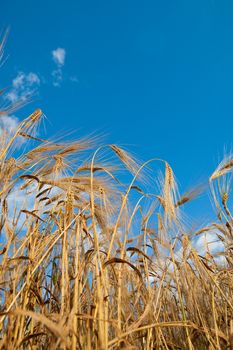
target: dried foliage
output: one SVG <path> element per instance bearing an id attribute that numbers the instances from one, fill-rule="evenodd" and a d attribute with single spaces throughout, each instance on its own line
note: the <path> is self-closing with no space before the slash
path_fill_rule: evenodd
<path id="1" fill-rule="evenodd" d="M 53 142 L 40 139 L 34 131 L 44 116 L 39 109 L 22 122 L 10 138 L 0 135 L 0 271 L 0 349 L 7 349 L 149 349 L 233 349 L 233 232 L 233 221 L 230 210 L 232 205 L 230 197 L 232 162 L 230 158 L 221 164 L 210 178 L 209 182 L 217 212 L 216 221 L 193 232 L 183 223 L 180 210 L 201 191 L 196 188 L 179 197 L 171 165 L 158 159 L 156 165 L 164 167 L 164 177 L 155 193 L 148 192 L 144 175 L 140 176 L 149 163 L 141 164 L 128 153 L 116 145 L 101 146 L 93 153 L 94 139 L 85 139 L 74 142 Z M 16 147 L 20 139 L 21 149 Z M 201 242 L 201 250 L 195 242 Z M 123 167 L 125 172 L 118 172 Z M 218 248 L 213 250 L 211 244 Z"/>

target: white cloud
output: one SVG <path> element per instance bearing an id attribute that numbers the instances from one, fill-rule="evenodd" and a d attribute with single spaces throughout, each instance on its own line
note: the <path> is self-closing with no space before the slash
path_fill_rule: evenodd
<path id="1" fill-rule="evenodd" d="M 30 72 L 27 76 L 27 80 L 30 85 L 35 85 L 33 84 L 40 85 L 40 80 L 37 74 L 36 74 L 32 72 Z"/>
<path id="2" fill-rule="evenodd" d="M 17 117 L 4 115 L 0 117 L 0 136 L 2 136 L 4 134 L 11 134 L 15 133 L 19 125 L 19 120 L 16 118 Z"/>
<path id="3" fill-rule="evenodd" d="M 34 204 L 36 192 L 35 193 L 36 188 L 37 187 L 33 184 L 28 187 L 28 189 L 21 189 L 20 184 L 16 186 L 15 186 L 7 198 L 9 211 L 8 214 L 8 223 L 12 226 L 14 221 L 18 216 L 18 220 L 17 227 L 21 229 L 21 232 L 25 230 L 27 226 L 27 219 L 26 221 L 25 213 L 21 213 L 21 209 L 26 209 L 30 211 L 34 210 Z M 23 184 L 22 182 L 21 185 Z"/>
<path id="4" fill-rule="evenodd" d="M 58 69 L 52 71 L 53 85 L 55 87 L 60 87 L 63 80 L 62 68 L 61 70 L 60 66 Z"/>
<path id="5" fill-rule="evenodd" d="M 20 123 L 18 119 L 14 116 L 13 116 L 4 115 L 0 116 L 0 149 L 5 147 L 6 145 L 15 134 L 18 128 Z M 14 146 L 16 147 L 20 147 L 23 144 L 24 140 L 22 136 L 18 136 L 15 140 Z"/>
<path id="6" fill-rule="evenodd" d="M 202 255 L 206 254 L 208 251 L 210 254 L 214 254 L 219 253 L 219 252 L 224 250 L 224 245 L 220 240 L 217 235 L 215 231 L 210 231 L 206 233 L 201 235 L 194 243 L 194 246 L 199 254 Z"/>
<path id="7" fill-rule="evenodd" d="M 5 95 L 5 99 L 13 103 L 19 100 L 23 101 L 27 99 L 29 97 L 37 92 L 38 87 L 40 84 L 40 79 L 38 75 L 36 73 L 30 72 L 27 74 L 21 71 L 17 73 L 17 75 L 12 81 L 12 88 L 10 92 Z"/>
<path id="8" fill-rule="evenodd" d="M 17 91 L 11 91 L 5 95 L 4 94 L 4 98 L 10 101 L 10 102 L 14 102 L 17 101 L 19 97 L 17 93 L 15 92 Z"/>
<path id="9" fill-rule="evenodd" d="M 52 51 L 52 57 L 54 61 L 57 66 L 63 66 L 65 63 L 66 52 L 64 48 L 58 48 Z"/>
<path id="10" fill-rule="evenodd" d="M 53 82 L 53 86 L 58 87 L 60 86 L 63 80 L 63 75 L 62 68 L 64 65 L 65 64 L 66 52 L 64 48 L 58 48 L 52 51 L 52 58 L 55 63 L 57 67 L 57 68 L 53 70 L 51 74 L 52 76 Z"/>
<path id="11" fill-rule="evenodd" d="M 202 235 L 197 238 L 196 237 L 191 240 L 189 245 L 187 247 L 185 256 L 188 257 L 192 249 L 195 249 L 197 253 L 201 256 L 205 257 L 207 253 L 211 254 L 214 258 L 214 261 L 220 265 L 224 265 L 226 262 L 224 251 L 225 251 L 225 247 L 223 242 L 219 239 L 217 230 L 213 229 L 213 230 L 207 232 L 202 234 Z M 181 263 L 183 261 L 184 255 L 184 250 L 182 246 L 175 252 L 175 260 Z"/>
<path id="12" fill-rule="evenodd" d="M 54 87 L 60 87 L 62 82 L 63 82 L 63 68 L 65 64 L 66 56 L 66 51 L 64 48 L 58 47 L 58 48 L 51 51 L 52 59 L 54 62 L 56 66 L 56 67 L 51 73 L 52 79 L 52 83 Z M 78 83 L 80 81 L 79 80 L 76 75 L 72 75 L 68 78 L 68 80 L 74 83 Z"/>
<path id="13" fill-rule="evenodd" d="M 23 72 L 19 72 L 15 78 L 14 78 L 12 82 L 13 88 L 17 89 L 21 88 L 24 83 L 25 78 L 25 74 Z"/>

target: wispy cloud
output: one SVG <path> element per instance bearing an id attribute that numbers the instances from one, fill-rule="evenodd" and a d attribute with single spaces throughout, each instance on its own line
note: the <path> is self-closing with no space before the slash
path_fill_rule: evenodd
<path id="1" fill-rule="evenodd" d="M 11 134 L 15 133 L 19 125 L 19 121 L 17 117 L 4 115 L 0 117 L 0 136 L 1 136 L 6 133 L 10 135 Z"/>
<path id="2" fill-rule="evenodd" d="M 19 101 L 23 102 L 38 94 L 38 90 L 41 85 L 46 83 L 51 84 L 55 87 L 60 87 L 64 79 L 63 76 L 63 69 L 65 64 L 66 58 L 66 49 L 59 47 L 51 51 L 52 60 L 55 66 L 51 73 L 52 80 L 48 79 L 48 80 L 41 75 L 40 76 L 34 72 L 25 72 L 20 70 L 17 74 L 13 79 L 11 84 L 11 88 L 8 92 L 3 95 L 6 101 L 12 103 Z M 68 78 L 70 82 L 78 83 L 79 81 L 75 74 Z"/>
<path id="3" fill-rule="evenodd" d="M 5 99 L 11 102 L 15 102 L 19 100 L 23 101 L 25 100 L 32 95 L 37 93 L 37 90 L 41 82 L 39 77 L 36 73 L 32 72 L 30 72 L 27 74 L 22 71 L 20 71 L 12 81 L 12 88 L 8 93 L 4 95 Z"/>
<path id="4" fill-rule="evenodd" d="M 61 66 L 63 66 L 65 64 L 66 50 L 63 48 L 57 48 L 57 49 L 52 51 L 52 55 L 53 59 L 56 64 L 56 65 Z"/>
<path id="5" fill-rule="evenodd" d="M 0 115 L 0 148 L 5 147 L 6 145 L 15 134 L 17 131 L 20 123 L 17 117 L 13 116 L 6 115 L 2 115 L 1 117 Z M 14 146 L 17 148 L 21 146 L 25 140 L 20 136 L 19 135 L 15 141 Z"/>
<path id="6" fill-rule="evenodd" d="M 70 78 L 69 78 L 71 82 L 75 83 L 79 83 L 79 79 L 75 76 L 70 76 Z"/>
<path id="7" fill-rule="evenodd" d="M 52 77 L 53 81 L 52 83 L 54 87 L 60 87 L 63 80 L 63 77 L 62 70 L 63 69 L 59 68 L 52 71 Z"/>
<path id="8" fill-rule="evenodd" d="M 220 252 L 224 250 L 224 245 L 220 240 L 217 235 L 218 232 L 216 232 L 213 230 L 202 235 L 195 241 L 194 245 L 196 249 L 200 255 L 204 255 L 208 252 L 210 252 L 210 254 L 215 254 Z"/>
<path id="9" fill-rule="evenodd" d="M 52 71 L 53 85 L 56 87 L 60 87 L 63 80 L 63 73 L 62 69 L 65 63 L 66 54 L 66 50 L 63 48 L 57 48 L 51 52 L 52 54 L 52 58 L 57 68 Z"/>

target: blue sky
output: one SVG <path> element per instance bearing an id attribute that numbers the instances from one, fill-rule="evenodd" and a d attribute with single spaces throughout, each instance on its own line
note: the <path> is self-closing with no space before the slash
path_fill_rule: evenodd
<path id="1" fill-rule="evenodd" d="M 164 158 L 171 164 L 180 183 L 184 189 L 196 182 L 204 179 L 212 172 L 223 155 L 224 147 L 230 150 L 232 143 L 233 109 L 233 1 L 202 0 L 152 1 L 87 1 L 34 1 L 30 0 L 19 1 L 2 1 L 0 19 L 2 29 L 11 26 L 5 53 L 8 58 L 1 70 L 1 87 L 12 87 L 12 82 L 21 71 L 27 79 L 29 73 L 35 73 L 39 78 L 38 93 L 33 103 L 17 114 L 21 118 L 35 108 L 40 106 L 51 123 L 46 123 L 48 136 L 63 131 L 77 130 L 75 135 L 80 136 L 95 131 L 107 133 L 105 141 L 124 145 L 144 160 L 154 157 Z M 53 59 L 52 51 L 62 47 L 66 51 L 62 63 Z M 60 79 L 56 87 L 56 79 Z"/>

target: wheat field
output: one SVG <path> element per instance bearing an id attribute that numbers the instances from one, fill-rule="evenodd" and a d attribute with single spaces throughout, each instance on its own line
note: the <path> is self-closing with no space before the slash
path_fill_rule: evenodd
<path id="1" fill-rule="evenodd" d="M 1 130 L 0 139 L 0 303 L 0 349 L 78 349 L 82 350 L 131 349 L 173 349 L 233 349 L 233 217 L 231 213 L 232 202 L 231 195 L 233 159 L 230 155 L 225 157 L 208 179 L 208 188 L 197 187 L 182 195 L 179 194 L 172 168 L 165 160 L 155 158 L 145 163 L 139 161 L 124 149 L 114 144 L 103 145 L 94 135 L 76 141 L 57 139 L 44 140 L 39 137 L 39 129 L 44 114 L 38 109 L 20 123 L 14 133 Z M 203 190 L 209 191 L 215 219 L 207 224 L 200 220 L 198 228 L 185 221 L 185 204 L 194 200 Z M 20 104 L 1 109 L 0 118 L 18 108 Z"/>
<path id="2" fill-rule="evenodd" d="M 123 149 L 115 145 L 95 146 L 99 142 L 94 136 L 76 141 L 47 141 L 39 138 L 37 130 L 43 117 L 42 110 L 37 110 L 21 122 L 14 135 L 1 135 L 0 170 L 1 188 L 0 197 L 1 213 L 0 222 L 1 238 L 0 263 L 1 349 L 197 349 L 233 349 L 232 229 L 233 223 L 230 198 L 232 158 L 227 156 L 209 178 L 209 186 L 216 214 L 216 220 L 193 231 L 187 228 L 181 211 L 185 204 L 199 194 L 198 188 L 179 196 L 172 168 L 166 161 L 155 159 L 143 164 L 138 161 Z M 160 169 L 160 173 L 155 172 L 156 192 L 144 192 L 154 177 L 148 170 L 152 163 Z"/>

